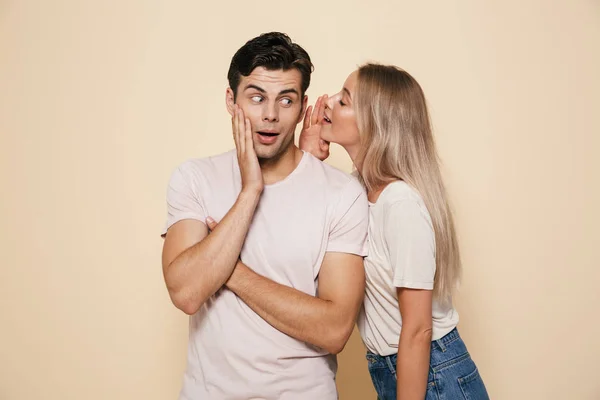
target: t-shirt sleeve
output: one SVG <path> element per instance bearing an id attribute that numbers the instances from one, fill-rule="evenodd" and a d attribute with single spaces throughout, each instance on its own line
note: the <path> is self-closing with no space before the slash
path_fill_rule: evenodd
<path id="1" fill-rule="evenodd" d="M 435 256 L 435 234 L 426 208 L 414 200 L 406 199 L 391 205 L 384 222 L 384 235 L 390 258 L 391 265 L 393 272 L 393 284 L 397 287 L 432 290 L 434 286 L 434 278 L 436 269 Z"/>
<path id="2" fill-rule="evenodd" d="M 173 172 L 170 178 L 167 190 L 166 203 L 167 201 L 167 217 L 165 226 L 161 234 L 164 237 L 168 229 L 174 224 L 185 219 L 193 219 L 198 220 L 204 223 L 207 216 L 202 200 L 197 191 L 197 179 L 194 178 L 198 175 L 193 172 L 191 163 L 184 163 Z"/>
<path id="3" fill-rule="evenodd" d="M 338 252 L 355 254 L 363 257 L 367 255 L 368 208 L 368 202 L 365 191 L 359 183 L 355 181 L 351 181 L 344 189 L 337 205 L 334 210 L 334 216 L 332 221 L 327 249 L 328 252 Z"/>

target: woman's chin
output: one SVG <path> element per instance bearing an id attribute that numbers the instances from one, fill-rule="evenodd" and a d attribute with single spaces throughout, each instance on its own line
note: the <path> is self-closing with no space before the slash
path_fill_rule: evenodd
<path id="1" fill-rule="evenodd" d="M 324 141 L 336 143 L 335 136 L 334 138 L 332 134 L 331 136 L 331 129 L 326 129 L 329 127 L 325 126 L 323 127 L 322 128 L 320 134 L 320 139 L 324 140 Z"/>
<path id="2" fill-rule="evenodd" d="M 334 135 L 332 135 L 321 132 L 320 139 L 330 143 L 340 144 L 341 145 Z"/>

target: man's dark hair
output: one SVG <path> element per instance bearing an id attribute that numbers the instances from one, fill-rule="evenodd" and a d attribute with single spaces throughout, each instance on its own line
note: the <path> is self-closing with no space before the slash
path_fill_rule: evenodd
<path id="1" fill-rule="evenodd" d="M 309 86 L 311 74 L 313 70 L 313 66 L 308 54 L 302 47 L 297 44 L 292 42 L 288 35 L 278 32 L 271 32 L 262 34 L 255 38 L 250 40 L 236 52 L 232 59 L 228 73 L 229 86 L 234 91 L 234 100 L 237 96 L 237 90 L 242 76 L 249 76 L 256 67 L 263 67 L 268 70 L 283 70 L 285 71 L 296 68 L 301 74 L 302 78 L 301 87 L 303 97 Z"/>

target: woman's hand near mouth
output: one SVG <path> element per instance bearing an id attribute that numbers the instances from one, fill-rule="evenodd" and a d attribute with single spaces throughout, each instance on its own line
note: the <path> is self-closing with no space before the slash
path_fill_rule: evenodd
<path id="1" fill-rule="evenodd" d="M 303 128 L 299 140 L 299 145 L 300 149 L 308 152 L 322 161 L 329 157 L 329 144 L 330 143 L 321 139 L 321 127 L 323 123 L 330 123 L 328 120 L 325 122 L 325 106 L 327 98 L 327 94 L 318 98 L 314 107 L 310 106 L 307 109 L 304 118 Z"/>

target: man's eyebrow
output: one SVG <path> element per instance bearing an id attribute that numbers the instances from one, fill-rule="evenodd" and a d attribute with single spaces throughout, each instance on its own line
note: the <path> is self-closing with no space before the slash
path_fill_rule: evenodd
<path id="1" fill-rule="evenodd" d="M 254 84 L 249 84 L 244 88 L 244 92 L 245 91 L 249 89 L 253 89 L 258 91 L 262 93 L 262 94 L 266 94 L 266 90 Z M 279 96 L 286 94 L 294 94 L 299 95 L 299 93 L 296 89 L 292 88 L 288 88 L 290 89 L 285 89 L 279 92 Z"/>
<path id="2" fill-rule="evenodd" d="M 285 94 L 292 93 L 298 95 L 300 95 L 299 94 L 297 90 L 293 88 L 289 88 L 291 89 L 285 89 L 279 92 L 279 95 L 283 95 Z"/>
<path id="3" fill-rule="evenodd" d="M 244 89 L 244 91 L 248 90 L 249 89 L 253 89 L 257 90 L 262 93 L 265 94 L 266 94 L 266 90 L 256 85 L 252 84 L 248 84 Z"/>

